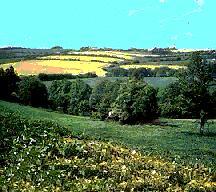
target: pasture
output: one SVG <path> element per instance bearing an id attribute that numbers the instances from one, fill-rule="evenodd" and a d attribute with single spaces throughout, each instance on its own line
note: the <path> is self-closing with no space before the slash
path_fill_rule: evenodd
<path id="1" fill-rule="evenodd" d="M 1 138 L 8 146 L 7 150 L 0 154 L 1 160 L 8 163 L 0 165 L 0 191 L 7 191 L 81 191 L 171 191 L 205 191 L 210 192 L 216 190 L 215 173 L 211 168 L 198 164 L 179 163 L 178 156 L 168 159 L 158 154 L 151 153 L 145 141 L 149 136 L 153 141 L 150 146 L 154 147 L 155 137 L 160 137 L 164 134 L 159 134 L 153 131 L 151 135 L 148 129 L 155 129 L 162 132 L 157 126 L 149 128 L 147 126 L 141 130 L 146 134 L 141 135 L 139 126 L 135 127 L 122 127 L 115 124 L 105 123 L 111 127 L 104 128 L 98 120 L 92 125 L 81 124 L 94 133 L 93 126 L 99 129 L 103 129 L 104 134 L 100 131 L 100 136 L 91 136 L 84 132 L 82 128 L 77 126 L 75 117 L 65 116 L 71 123 L 64 122 L 59 114 L 46 112 L 38 109 L 28 108 L 16 105 L 12 109 L 9 103 L 0 101 L 0 127 L 4 134 Z M 135 140 L 139 135 L 143 137 L 143 141 L 135 142 Z M 118 136 L 113 133 L 115 127 L 119 129 Z M 83 123 L 90 123 L 91 120 L 82 118 Z M 140 142 L 145 148 L 141 149 L 136 146 Z M 206 148 L 212 149 L 210 142 Z M 137 135 L 133 130 L 134 128 L 138 130 Z M 163 128 L 170 130 L 169 125 Z M 50 120 L 52 116 L 55 115 L 55 119 Z M 162 141 L 156 140 L 159 145 Z M 179 140 L 175 145 L 180 145 Z M 128 141 L 123 141 L 124 137 Z M 169 144 L 169 148 L 174 147 Z M 158 147 L 153 150 L 158 151 Z M 37 115 L 41 115 L 40 119 Z M 77 131 L 73 129 L 77 127 Z M 126 129 L 125 133 L 122 129 Z M 193 149 L 197 150 L 193 145 Z M 109 136 L 107 132 L 111 133 Z M 196 143 L 199 141 L 192 141 Z M 63 126 L 64 123 L 67 127 Z"/>
<path id="2" fill-rule="evenodd" d="M 22 114 L 25 118 L 35 120 L 51 120 L 67 128 L 74 135 L 80 136 L 91 139 L 111 141 L 128 147 L 140 151 L 144 154 L 152 154 L 156 156 L 161 156 L 170 161 L 174 161 L 180 163 L 193 164 L 197 163 L 204 164 L 215 169 L 216 161 L 216 148 L 215 150 L 216 142 L 216 121 L 209 121 L 208 128 L 209 134 L 202 136 L 199 135 L 198 124 L 193 120 L 181 120 L 161 119 L 162 125 L 156 125 L 149 124 L 143 125 L 121 125 L 116 122 L 111 122 L 101 121 L 87 117 L 73 116 L 50 111 L 48 110 L 34 108 L 17 104 L 0 101 L 0 110 L 9 110 L 13 112 Z"/>

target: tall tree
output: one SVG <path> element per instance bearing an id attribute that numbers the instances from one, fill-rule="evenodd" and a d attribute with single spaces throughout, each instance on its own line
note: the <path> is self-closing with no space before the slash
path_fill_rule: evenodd
<path id="1" fill-rule="evenodd" d="M 20 80 L 19 76 L 17 74 L 12 66 L 4 70 L 1 67 L 0 70 L 0 97 L 1 99 L 10 100 L 12 99 L 12 93 L 17 91 L 17 84 Z"/>
<path id="2" fill-rule="evenodd" d="M 193 53 L 191 58 L 191 62 L 188 66 L 187 70 L 180 75 L 179 77 L 179 81 L 182 91 L 183 97 L 184 95 L 185 99 L 189 100 L 191 104 L 191 112 L 193 112 L 192 116 L 196 116 L 195 117 L 199 116 L 201 111 L 207 112 L 211 109 L 210 108 L 209 104 L 211 99 L 210 100 L 209 85 L 212 80 L 213 80 L 211 74 L 211 69 L 209 65 L 207 64 L 206 60 L 202 58 L 199 52 L 194 52 L 196 53 Z"/>

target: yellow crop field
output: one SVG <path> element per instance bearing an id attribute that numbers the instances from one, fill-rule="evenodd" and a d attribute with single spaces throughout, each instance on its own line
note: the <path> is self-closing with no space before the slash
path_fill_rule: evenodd
<path id="1" fill-rule="evenodd" d="M 121 51 L 122 52 L 118 51 L 108 51 L 110 52 L 106 52 L 114 55 L 118 55 L 124 57 L 128 57 L 132 59 L 135 57 L 143 57 L 148 56 L 155 57 L 159 57 L 160 55 L 153 54 L 149 54 L 145 53 L 146 54 L 142 53 L 131 52 L 127 52 Z"/>
<path id="2" fill-rule="evenodd" d="M 159 57 L 160 55 L 145 53 L 128 52 L 124 51 L 85 51 L 83 52 L 69 52 L 72 54 L 82 55 L 86 55 L 91 56 L 91 55 L 106 56 L 106 55 L 112 57 L 116 57 L 121 58 L 125 60 L 132 60 L 137 57 L 144 57 L 148 56 L 155 57 Z"/>
<path id="3" fill-rule="evenodd" d="M 88 55 L 90 56 L 85 55 L 79 56 L 81 55 L 51 55 L 53 56 L 40 57 L 40 59 L 47 59 L 54 60 L 52 59 L 63 60 L 71 60 L 69 59 L 76 60 L 91 62 L 92 60 L 100 62 L 99 61 L 108 63 L 115 62 L 121 62 L 125 60 L 121 59 L 108 57 L 92 56 Z"/>
<path id="4" fill-rule="evenodd" d="M 168 67 L 172 69 L 176 69 L 187 68 L 185 66 L 175 65 L 155 65 L 149 64 L 151 65 L 145 64 L 141 64 L 143 65 L 121 65 L 121 67 L 125 69 L 134 68 L 139 68 L 143 67 L 144 68 L 148 68 L 153 69 L 161 67 Z"/>
<path id="5" fill-rule="evenodd" d="M 19 75 L 36 75 L 40 73 L 55 74 L 63 74 L 70 73 L 75 75 L 85 73 L 91 72 L 95 72 L 98 76 L 105 76 L 105 72 L 102 68 L 109 65 L 108 63 L 93 62 L 83 61 L 76 61 L 56 60 L 26 60 L 28 61 L 24 61 L 12 63 L 1 65 L 4 69 L 9 68 L 7 67 L 13 66 Z"/>
<path id="6" fill-rule="evenodd" d="M 90 55 L 88 56 L 92 55 L 105 56 L 105 55 L 113 57 L 117 57 L 125 60 L 132 60 L 133 58 L 134 57 L 128 54 L 128 53 L 117 51 L 86 51 L 82 52 L 71 52 L 71 54 L 75 54 Z"/>

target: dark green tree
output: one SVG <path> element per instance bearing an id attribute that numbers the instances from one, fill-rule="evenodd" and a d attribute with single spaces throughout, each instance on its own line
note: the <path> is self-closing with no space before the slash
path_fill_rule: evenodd
<path id="1" fill-rule="evenodd" d="M 20 81 L 19 86 L 19 90 L 18 95 L 21 103 L 25 104 L 26 105 L 30 105 L 36 107 L 47 107 L 48 103 L 48 94 L 46 86 L 38 79 L 34 77 L 25 77 Z"/>
<path id="2" fill-rule="evenodd" d="M 89 102 L 93 114 L 92 115 L 103 120 L 107 118 L 108 116 L 109 111 L 111 111 L 111 104 L 114 102 L 118 95 L 118 91 L 120 86 L 120 83 L 123 81 L 117 80 L 114 82 L 107 80 L 102 80 L 98 82 L 97 82 L 92 91 Z"/>
<path id="3" fill-rule="evenodd" d="M 121 84 L 118 94 L 118 96 L 112 106 L 112 112 L 115 118 L 119 119 L 120 122 L 130 124 L 142 123 L 154 120 L 158 117 L 158 107 L 156 94 L 156 90 L 152 87 L 148 85 L 143 81 L 139 81 L 134 79 L 131 79 L 126 82 Z"/>
<path id="4" fill-rule="evenodd" d="M 152 72 L 151 69 L 149 69 L 141 67 L 142 68 L 135 68 L 129 69 L 129 76 L 133 78 L 140 79 L 140 80 L 144 78 L 145 77 L 147 77 L 152 76 Z"/>
<path id="5" fill-rule="evenodd" d="M 49 99 L 50 107 L 55 110 L 61 110 L 65 113 L 68 113 L 69 105 L 70 105 L 71 95 L 71 87 L 72 83 L 70 81 L 66 80 L 54 80 L 49 88 Z"/>
<path id="6" fill-rule="evenodd" d="M 79 79 L 76 79 L 76 80 L 72 82 L 70 94 L 70 100 L 69 113 L 75 115 L 89 115 L 90 113 L 89 100 L 92 90 L 92 89 L 88 84 L 83 81 Z"/>
<path id="7" fill-rule="evenodd" d="M 183 94 L 183 91 L 178 81 L 173 83 L 172 82 L 169 86 L 162 90 L 159 90 L 158 94 L 159 106 L 161 114 L 163 117 L 176 118 L 186 118 L 192 115 L 190 111 L 191 104 L 190 102 L 191 100 L 190 99 L 186 99 Z"/>
<path id="8" fill-rule="evenodd" d="M 210 103 L 211 97 L 210 99 L 209 85 L 212 80 L 211 70 L 210 65 L 207 64 L 206 60 L 202 58 L 199 52 L 195 52 L 197 53 L 193 53 L 191 58 L 191 62 L 188 66 L 187 70 L 184 71 L 179 77 L 179 81 L 181 89 L 182 89 L 182 93 L 186 100 L 189 100 L 191 104 L 190 107 L 191 117 L 199 117 L 201 110 L 204 110 L 204 112 L 208 112 L 211 108 Z"/>
<path id="9" fill-rule="evenodd" d="M 20 80 L 19 76 L 17 74 L 12 66 L 4 70 L 1 67 L 0 70 L 0 99 L 9 100 L 13 100 L 13 94 L 11 93 L 15 93 L 17 90 L 17 84 Z"/>
<path id="10" fill-rule="evenodd" d="M 210 92 L 210 86 L 213 79 L 212 76 L 211 66 L 207 63 L 205 59 L 201 56 L 199 52 L 197 52 L 192 54 L 191 58 L 191 62 L 186 70 L 179 74 L 177 82 L 168 86 L 162 93 L 160 96 L 160 107 L 162 115 L 170 117 L 191 118 L 200 118 L 200 122 L 205 122 L 202 120 L 204 115 L 206 119 L 214 114 L 214 101 L 213 97 L 214 94 Z M 201 126 L 204 127 L 203 123 Z"/>

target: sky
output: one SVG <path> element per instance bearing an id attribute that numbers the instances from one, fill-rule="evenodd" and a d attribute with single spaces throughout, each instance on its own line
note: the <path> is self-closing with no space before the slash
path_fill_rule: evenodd
<path id="1" fill-rule="evenodd" d="M 67 48 L 71 48 L 78 49 L 82 46 L 119 48 L 126 49 L 134 47 L 139 48 L 168 47 L 176 46 L 178 48 L 205 48 L 216 49 L 216 26 L 215 22 L 216 16 L 216 0 L 0 0 L 0 47 L 11 46 L 19 46 L 33 48 L 49 48 L 58 45 Z"/>

